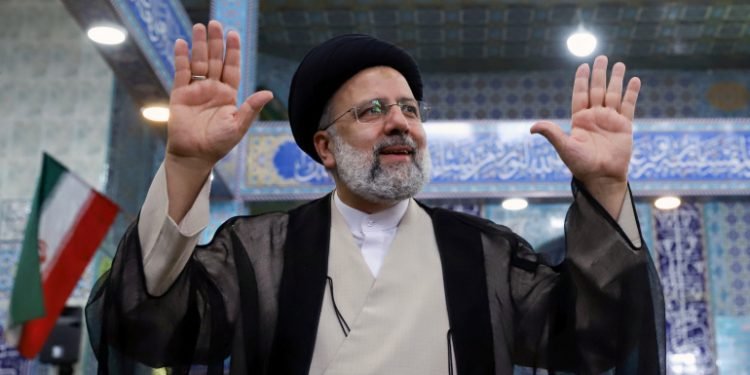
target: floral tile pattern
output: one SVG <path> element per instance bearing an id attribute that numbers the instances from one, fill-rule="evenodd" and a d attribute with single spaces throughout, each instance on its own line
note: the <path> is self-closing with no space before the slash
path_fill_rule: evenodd
<path id="1" fill-rule="evenodd" d="M 667 365 L 669 373 L 692 374 L 709 374 L 716 373 L 714 331 L 709 299 L 709 291 L 707 275 L 708 262 L 702 218 L 701 206 L 695 203 L 684 202 L 678 209 L 654 212 L 654 219 L 656 235 L 655 251 L 657 256 L 655 260 L 664 291 L 667 326 Z"/>

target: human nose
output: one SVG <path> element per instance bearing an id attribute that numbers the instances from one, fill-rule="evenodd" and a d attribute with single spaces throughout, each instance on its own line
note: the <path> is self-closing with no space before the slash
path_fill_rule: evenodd
<path id="1" fill-rule="evenodd" d="M 409 121 L 403 113 L 401 107 L 397 102 L 388 106 L 385 116 L 385 133 L 388 134 L 395 132 L 402 133 L 408 133 L 409 129 Z"/>

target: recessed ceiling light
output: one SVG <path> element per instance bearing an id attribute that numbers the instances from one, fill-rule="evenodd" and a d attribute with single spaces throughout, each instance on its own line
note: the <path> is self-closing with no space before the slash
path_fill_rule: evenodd
<path id="1" fill-rule="evenodd" d="M 675 196 L 665 196 L 657 199 L 654 203 L 655 207 L 661 210 L 669 210 L 674 209 L 680 206 L 681 202 L 680 198 Z"/>
<path id="2" fill-rule="evenodd" d="M 109 45 L 115 45 L 123 43 L 125 41 L 127 34 L 125 30 L 119 26 L 109 25 L 92 26 L 87 32 L 87 36 L 93 41 L 100 44 Z"/>
<path id="3" fill-rule="evenodd" d="M 142 108 L 141 110 L 143 117 L 150 121 L 163 123 L 168 121 L 169 117 L 169 107 L 162 105 L 153 105 L 151 106 L 147 106 Z"/>
<path id="4" fill-rule="evenodd" d="M 574 56 L 583 57 L 591 55 L 597 46 L 597 40 L 595 36 L 586 30 L 581 28 L 576 32 L 568 37 L 567 42 L 568 49 Z"/>
<path id="5" fill-rule="evenodd" d="M 528 201 L 522 198 L 509 198 L 502 201 L 502 207 L 507 210 L 510 210 L 515 211 L 525 209 L 528 205 Z"/>

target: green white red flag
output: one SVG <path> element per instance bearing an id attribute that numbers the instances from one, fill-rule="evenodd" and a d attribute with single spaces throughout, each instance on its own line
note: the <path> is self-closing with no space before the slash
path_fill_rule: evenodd
<path id="1" fill-rule="evenodd" d="M 68 298 L 113 222 L 119 208 L 104 196 L 96 191 L 49 155 L 44 154 L 41 172 L 25 231 L 10 303 L 9 322 L 6 339 L 11 346 L 17 346 L 21 355 L 27 358 L 34 358 L 41 350 Z"/>

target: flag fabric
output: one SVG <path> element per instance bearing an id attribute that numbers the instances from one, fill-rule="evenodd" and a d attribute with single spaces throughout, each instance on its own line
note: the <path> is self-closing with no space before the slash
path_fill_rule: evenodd
<path id="1" fill-rule="evenodd" d="M 43 157 L 42 168 L 26 227 L 12 292 L 9 315 L 9 328 L 6 332 L 6 339 L 10 345 L 17 346 L 20 354 L 27 358 L 34 358 L 41 350 L 66 302 L 90 260 L 112 224 L 119 208 L 104 196 L 93 189 L 77 176 L 71 173 L 60 163 L 45 153 Z"/>

